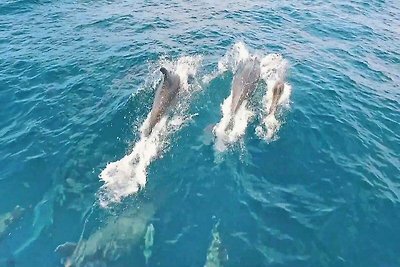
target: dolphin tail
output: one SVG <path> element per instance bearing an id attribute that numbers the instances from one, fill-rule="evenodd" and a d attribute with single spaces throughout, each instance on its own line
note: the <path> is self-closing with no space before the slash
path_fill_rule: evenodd
<path id="1" fill-rule="evenodd" d="M 65 243 L 60 245 L 56 247 L 57 248 L 53 251 L 63 257 L 69 257 L 73 254 L 76 249 L 78 244 L 76 243 L 71 242 L 67 242 Z"/>

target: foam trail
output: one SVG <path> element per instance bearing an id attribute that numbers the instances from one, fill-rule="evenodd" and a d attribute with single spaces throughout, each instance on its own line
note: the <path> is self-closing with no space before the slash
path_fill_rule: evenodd
<path id="1" fill-rule="evenodd" d="M 247 59 L 250 55 L 250 54 L 245 45 L 243 42 L 238 42 L 229 50 L 227 52 L 218 62 L 218 69 L 214 73 L 207 75 L 206 74 L 203 78 L 203 83 L 206 84 L 210 82 L 212 80 L 221 75 L 227 71 L 231 71 L 234 73 L 236 70 L 238 66 L 241 61 Z"/>
<path id="2" fill-rule="evenodd" d="M 165 143 L 165 137 L 167 120 L 165 116 L 154 128 L 151 134 L 147 138 L 142 134 L 141 138 L 134 146 L 132 152 L 121 159 L 117 161 L 107 164 L 106 168 L 101 172 L 100 177 L 104 183 L 103 187 L 104 191 L 101 195 L 100 201 L 100 205 L 104 207 L 108 205 L 111 202 L 119 202 L 122 198 L 138 191 L 140 188 L 145 186 L 147 179 L 147 168 L 152 161 L 162 149 Z M 144 124 L 145 125 L 148 123 L 149 117 Z"/>
<path id="3" fill-rule="evenodd" d="M 221 107 L 223 115 L 221 121 L 215 125 L 214 130 L 213 128 L 216 138 L 215 143 L 215 147 L 217 151 L 222 152 L 226 150 L 229 144 L 235 143 L 240 137 L 244 135 L 245 131 L 250 120 L 254 115 L 253 111 L 246 108 L 247 104 L 245 100 L 238 110 L 235 115 L 232 116 L 230 107 L 231 103 L 232 95 L 231 91 L 231 95 L 225 99 Z"/>
<path id="4" fill-rule="evenodd" d="M 285 78 L 288 62 L 283 59 L 281 55 L 277 54 L 271 54 L 264 57 L 261 62 L 261 75 L 262 79 L 266 82 L 267 86 L 267 90 L 263 97 L 262 104 L 262 113 L 260 117 L 261 121 L 260 125 L 256 127 L 256 134 L 261 138 L 269 142 L 273 141 L 278 137 L 276 135 L 280 128 L 282 122 L 279 118 L 279 113 L 273 112 L 274 113 L 269 113 L 272 104 L 273 94 L 273 88 L 277 81 L 283 81 Z M 287 83 L 284 83 L 284 89 L 282 94 L 277 104 L 278 109 L 279 107 L 289 108 L 290 102 L 291 89 L 291 85 Z"/>
<path id="5" fill-rule="evenodd" d="M 151 162 L 159 156 L 165 149 L 169 142 L 169 138 L 173 132 L 177 131 L 190 117 L 185 114 L 189 104 L 189 99 L 193 91 L 197 88 L 195 84 L 189 85 L 187 81 L 189 76 L 195 77 L 199 65 L 201 61 L 201 57 L 182 57 L 175 62 L 161 61 L 160 65 L 164 66 L 168 69 L 174 70 L 181 78 L 181 92 L 177 105 L 174 109 L 172 118 L 165 116 L 157 123 L 149 136 L 144 136 L 144 131 L 147 127 L 150 117 L 150 112 L 140 129 L 141 134 L 139 140 L 133 147 L 132 152 L 115 162 L 108 163 L 105 169 L 100 173 L 99 178 L 104 182 L 99 195 L 99 199 L 101 207 L 106 207 L 111 203 L 120 202 L 123 198 L 135 193 L 146 185 L 147 179 L 147 169 Z"/>

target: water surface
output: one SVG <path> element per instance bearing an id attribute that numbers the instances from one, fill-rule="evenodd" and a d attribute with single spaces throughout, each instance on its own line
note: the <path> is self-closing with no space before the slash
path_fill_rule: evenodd
<path id="1" fill-rule="evenodd" d="M 180 266 L 399 266 L 400 223 L 400 125 L 400 10 L 396 1 L 285 1 L 281 3 L 268 3 L 264 1 L 142 1 L 97 1 L 5 0 L 0 3 L 0 196 L 0 266 L 60 266 L 71 261 L 66 255 L 54 252 L 57 246 L 66 242 L 79 243 L 71 258 L 77 266 L 147 266 Z M 218 74 L 218 63 L 241 41 L 252 55 L 278 53 L 288 62 L 286 80 L 292 88 L 288 105 L 279 118 L 281 125 L 272 141 L 267 141 L 255 132 L 261 121 L 257 115 L 250 121 L 243 135 L 221 155 L 216 149 L 210 129 L 222 119 L 221 105 L 229 95 L 233 75 L 231 70 Z M 165 144 L 146 168 L 146 182 L 141 191 L 129 194 L 107 208 L 99 207 L 99 201 L 104 183 L 99 176 L 108 164 L 129 155 L 140 140 L 140 128 L 151 108 L 155 86 L 160 78 L 158 68 L 167 62 L 173 65 L 184 57 L 202 59 L 196 64 L 195 87 L 182 114 L 185 119 L 168 137 Z"/>

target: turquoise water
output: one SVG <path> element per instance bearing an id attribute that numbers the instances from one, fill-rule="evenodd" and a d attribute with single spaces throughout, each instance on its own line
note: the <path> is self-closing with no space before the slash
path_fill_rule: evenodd
<path id="1" fill-rule="evenodd" d="M 400 10 L 398 1 L 285 1 L 274 3 L 262 1 L 136 1 L 2 0 L 0 4 L 0 233 L 0 266 L 331 266 L 368 266 L 391 267 L 400 266 Z M 220 106 L 229 95 L 236 60 L 246 52 L 266 58 L 273 53 L 280 53 L 285 64 L 285 80 L 291 88 L 276 117 L 279 126 L 268 139 L 257 131 L 263 124 L 263 103 L 268 82 L 260 82 L 257 94 L 252 101 L 243 131 L 223 149 L 218 149 L 215 128 L 224 116 Z M 175 127 L 161 129 L 163 140 L 145 141 L 139 132 L 151 108 L 161 64 L 179 70 L 182 76 L 189 69 L 195 80 L 186 88 L 191 92 L 181 101 L 176 115 L 167 120 Z M 135 152 L 136 148 L 144 165 L 140 170 L 128 160 L 126 175 L 102 176 L 109 163 L 118 162 Z"/>

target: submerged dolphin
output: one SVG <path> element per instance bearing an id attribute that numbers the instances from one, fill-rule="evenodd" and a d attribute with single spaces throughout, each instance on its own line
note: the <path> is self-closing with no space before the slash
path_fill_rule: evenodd
<path id="1" fill-rule="evenodd" d="M 212 240 L 207 252 L 206 261 L 204 267 L 219 267 L 224 265 L 229 258 L 227 251 L 223 246 L 219 231 L 218 232 L 219 222 L 217 222 L 214 226 L 212 230 Z"/>
<path id="2" fill-rule="evenodd" d="M 236 114 L 236 113 L 242 104 L 244 100 L 248 99 L 254 92 L 259 80 L 260 76 L 260 61 L 256 58 L 249 58 L 241 62 L 234 76 L 232 84 L 232 95 L 231 110 L 231 114 Z"/>
<path id="3" fill-rule="evenodd" d="M 150 135 L 154 127 L 160 120 L 174 103 L 179 92 L 180 88 L 180 80 L 179 76 L 175 73 L 171 71 L 169 71 L 165 68 L 161 66 L 160 70 L 163 74 L 163 80 L 160 84 L 156 92 L 155 98 L 153 104 L 147 129 L 145 131 L 145 136 Z"/>
<path id="4" fill-rule="evenodd" d="M 268 116 L 270 114 L 274 114 L 276 111 L 278 104 L 279 101 L 283 93 L 284 89 L 284 83 L 281 81 L 277 81 L 272 89 L 272 100 L 271 105 L 268 112 Z"/>
<path id="5" fill-rule="evenodd" d="M 95 266 L 104 267 L 117 260 L 124 255 L 128 254 L 142 241 L 148 227 L 149 221 L 152 220 L 156 210 L 153 203 L 144 203 L 138 208 L 136 207 L 125 210 L 118 217 L 112 217 L 105 221 L 104 225 L 98 228 L 85 239 L 81 239 L 77 244 L 71 242 L 67 242 L 58 246 L 54 251 L 64 258 L 64 267 L 84 267 Z"/>
<path id="6" fill-rule="evenodd" d="M 11 226 L 13 224 L 17 221 L 23 216 L 25 209 L 18 205 L 11 211 L 0 215 L 0 239 L 1 239 L 8 234 Z"/>

